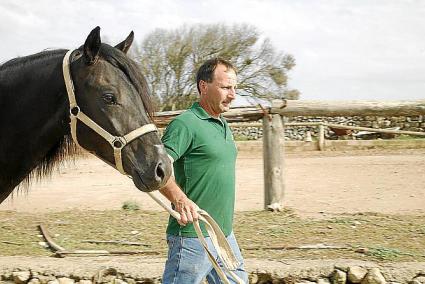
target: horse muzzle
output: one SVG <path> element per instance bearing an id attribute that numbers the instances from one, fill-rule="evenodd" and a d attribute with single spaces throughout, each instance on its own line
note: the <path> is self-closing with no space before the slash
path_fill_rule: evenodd
<path id="1" fill-rule="evenodd" d="M 145 166 L 143 171 L 137 168 L 134 168 L 131 173 L 131 176 L 136 187 L 140 190 L 144 192 L 150 192 L 162 188 L 167 182 L 171 175 L 171 169 L 172 165 L 170 160 L 165 151 L 163 145 L 155 145 L 155 149 L 157 150 L 157 155 L 156 163 L 149 167 Z"/>

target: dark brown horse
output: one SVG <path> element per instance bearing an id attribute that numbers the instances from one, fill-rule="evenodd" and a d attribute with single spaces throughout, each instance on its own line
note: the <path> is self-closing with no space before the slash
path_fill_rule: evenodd
<path id="1" fill-rule="evenodd" d="M 99 128 L 112 137 L 117 137 L 116 141 L 109 141 L 85 123 L 77 122 L 75 133 L 79 145 L 97 156 L 111 165 L 119 165 L 113 151 L 119 148 L 121 172 L 131 176 L 137 188 L 143 191 L 150 191 L 158 189 L 167 181 L 171 172 L 171 165 L 159 137 L 152 124 L 152 109 L 148 89 L 144 78 L 136 64 L 125 55 L 133 40 L 133 33 L 115 47 L 102 43 L 100 39 L 100 28 L 96 27 L 89 35 L 81 47 L 69 53 L 69 64 L 70 78 L 75 88 L 75 97 L 78 107 L 72 110 L 75 116 L 78 112 L 85 113 Z M 0 203 L 10 195 L 22 182 L 47 175 L 57 165 L 76 149 L 70 134 L 70 100 L 68 96 L 62 68 L 66 50 L 51 50 L 25 57 L 13 59 L 0 66 Z M 138 132 L 126 145 L 122 143 L 129 133 Z M 151 129 L 142 133 L 138 129 L 143 127 Z"/>

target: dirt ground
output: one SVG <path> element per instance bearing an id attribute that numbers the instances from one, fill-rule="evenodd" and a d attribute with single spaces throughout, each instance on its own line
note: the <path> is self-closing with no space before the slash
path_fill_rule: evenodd
<path id="1" fill-rule="evenodd" d="M 290 153 L 285 156 L 285 191 L 284 206 L 293 209 L 299 216 L 310 217 L 330 216 L 334 214 L 364 212 L 375 212 L 389 214 L 425 214 L 425 149 L 418 150 L 396 150 L 333 152 L 316 152 Z M 143 210 L 163 210 L 150 197 L 136 189 L 130 180 L 94 157 L 88 156 L 76 159 L 75 164 L 69 163 L 57 171 L 52 177 L 37 183 L 33 183 L 26 194 L 24 190 L 0 204 L 0 210 L 14 210 L 20 212 L 45 212 L 66 211 L 75 209 L 84 210 L 112 210 L 121 208 L 125 201 L 136 201 Z M 263 208 L 263 174 L 262 153 L 248 153 L 240 151 L 237 163 L 237 195 L 236 210 L 241 211 L 259 210 Z"/>

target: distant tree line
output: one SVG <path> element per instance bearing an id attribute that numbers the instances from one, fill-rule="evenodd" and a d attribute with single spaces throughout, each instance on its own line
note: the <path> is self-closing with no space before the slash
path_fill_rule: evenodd
<path id="1" fill-rule="evenodd" d="M 197 69 L 204 61 L 213 57 L 221 57 L 228 60 L 234 64 L 238 71 L 238 93 L 242 95 L 252 95 L 257 97 L 298 99 L 300 94 L 297 89 L 287 89 L 288 73 L 295 65 L 295 60 L 293 56 L 276 51 L 268 38 L 263 39 L 255 27 L 248 25 L 238 25 L 228 26 L 220 24 L 212 24 L 208 25 L 184 26 L 173 30 L 158 29 L 147 35 L 141 43 L 136 43 L 130 54 L 139 64 L 149 84 L 157 106 L 157 110 L 173 110 L 186 108 L 198 97 L 195 79 Z"/>

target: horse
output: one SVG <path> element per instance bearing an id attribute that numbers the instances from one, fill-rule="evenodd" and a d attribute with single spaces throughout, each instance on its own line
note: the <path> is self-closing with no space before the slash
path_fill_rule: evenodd
<path id="1" fill-rule="evenodd" d="M 130 59 L 126 54 L 134 39 L 134 32 L 130 33 L 125 40 L 115 46 L 101 42 L 100 28 L 96 26 L 87 37 L 84 44 L 77 49 L 68 51 L 64 49 L 48 50 L 24 57 L 15 58 L 0 65 L 0 203 L 22 186 L 52 173 L 52 170 L 74 154 L 79 146 L 92 153 L 131 178 L 138 189 L 145 192 L 154 191 L 164 186 L 171 174 L 171 163 L 162 144 L 156 128 L 153 124 L 153 109 L 146 80 L 135 62 Z"/>

